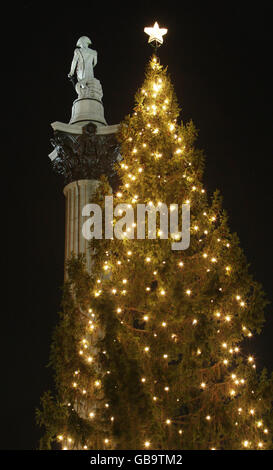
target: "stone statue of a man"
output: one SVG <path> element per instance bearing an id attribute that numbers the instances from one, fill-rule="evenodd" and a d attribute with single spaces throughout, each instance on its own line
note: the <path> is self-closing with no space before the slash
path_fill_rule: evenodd
<path id="1" fill-rule="evenodd" d="M 97 63 L 97 52 L 94 50 L 87 47 L 91 44 L 91 40 L 85 36 L 81 36 L 77 43 L 78 48 L 74 50 L 74 55 L 73 60 L 71 65 L 71 69 L 68 75 L 69 78 L 72 78 L 74 74 L 76 69 L 78 83 L 80 84 L 81 88 L 85 88 L 90 81 L 94 78 L 94 74 L 93 69 Z"/>

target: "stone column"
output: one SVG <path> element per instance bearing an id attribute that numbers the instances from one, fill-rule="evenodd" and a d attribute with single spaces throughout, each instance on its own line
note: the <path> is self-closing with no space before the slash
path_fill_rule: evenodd
<path id="1" fill-rule="evenodd" d="M 104 108 L 102 102 L 103 93 L 101 84 L 99 80 L 95 78 L 89 80 L 89 81 L 83 89 L 78 82 L 76 86 L 76 90 L 78 93 L 78 99 L 74 101 L 72 108 L 72 114 L 70 124 L 87 123 L 91 121 L 98 126 L 106 126 L 107 124 L 104 115 Z"/>
<path id="2" fill-rule="evenodd" d="M 82 232 L 83 223 L 86 221 L 86 217 L 82 215 L 82 210 L 85 205 L 93 202 L 93 198 L 99 184 L 100 179 L 102 175 L 107 176 L 110 185 L 115 192 L 118 185 L 118 181 L 115 169 L 116 163 L 120 161 L 119 145 L 115 135 L 118 129 L 118 125 L 106 126 L 102 126 L 98 127 L 92 122 L 80 126 L 75 124 L 67 124 L 56 122 L 51 125 L 54 129 L 54 136 L 51 140 L 55 150 L 49 155 L 55 172 L 63 176 L 65 181 L 65 185 L 63 190 L 66 200 L 65 231 L 65 260 L 69 259 L 73 253 L 76 256 L 81 253 L 85 254 L 87 271 L 90 273 L 92 264 L 90 259 L 89 242 L 83 237 Z"/>
<path id="3" fill-rule="evenodd" d="M 69 259 L 72 254 L 76 255 L 84 254 L 86 258 L 86 267 L 88 272 L 91 273 L 91 259 L 89 251 L 89 241 L 84 238 L 82 234 L 82 226 L 86 219 L 87 218 L 82 216 L 82 210 L 85 205 L 91 202 L 99 184 L 98 180 L 90 179 L 92 180 L 85 179 L 77 180 L 70 183 L 65 186 L 63 191 L 66 199 L 65 220 L 65 260 Z"/>

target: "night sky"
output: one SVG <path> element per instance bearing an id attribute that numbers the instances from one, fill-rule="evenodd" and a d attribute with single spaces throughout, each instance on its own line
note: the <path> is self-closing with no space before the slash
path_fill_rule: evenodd
<path id="1" fill-rule="evenodd" d="M 272 78 L 270 71 L 272 56 L 272 10 L 267 2 L 237 4 L 218 2 L 218 9 L 210 2 L 202 2 L 202 8 L 195 2 L 164 2 L 164 8 L 157 2 L 111 2 L 77 2 L 74 9 L 66 7 L 57 9 L 53 4 L 37 8 L 35 2 L 26 2 L 2 22 L 10 23 L 11 36 L 2 47 L 7 52 L 12 49 L 13 65 L 4 68 L 4 85 L 1 90 L 2 100 L 7 98 L 9 115 L 2 114 L 6 130 L 2 140 L 1 158 L 8 164 L 8 171 L 2 177 L 8 185 L 5 199 L 9 205 L 9 215 L 1 227 L 8 234 L 8 246 L 1 245 L 8 265 L 9 287 L 2 292 L 2 299 L 7 298 L 8 310 L 2 307 L 2 327 L 1 434 L 0 449 L 36 449 L 41 431 L 35 426 L 35 409 L 39 404 L 40 395 L 52 385 L 51 371 L 47 368 L 52 331 L 57 322 L 63 278 L 64 246 L 64 201 L 62 180 L 52 172 L 48 155 L 52 150 L 50 139 L 53 134 L 50 123 L 55 121 L 68 122 L 76 93 L 67 77 L 76 43 L 80 36 L 87 35 L 92 39 L 92 47 L 98 51 L 98 63 L 94 73 L 103 85 L 105 116 L 108 124 L 117 124 L 132 110 L 134 95 L 144 80 L 144 70 L 152 51 L 142 30 L 156 21 L 170 30 L 159 52 L 161 62 L 168 67 L 182 111 L 181 116 L 184 122 L 192 118 L 199 131 L 198 145 L 206 154 L 205 186 L 210 194 L 218 187 L 221 191 L 232 229 L 238 234 L 256 280 L 262 283 L 269 299 L 272 300 L 272 122 L 271 116 Z M 267 310 L 267 323 L 262 333 L 247 345 L 257 358 L 257 366 L 273 370 L 273 320 L 270 305 Z"/>

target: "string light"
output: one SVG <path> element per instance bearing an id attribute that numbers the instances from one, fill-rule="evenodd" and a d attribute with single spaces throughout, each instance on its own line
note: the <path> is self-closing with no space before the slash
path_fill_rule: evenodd
<path id="1" fill-rule="evenodd" d="M 125 163 L 121 163 L 121 169 L 125 170 L 124 175 L 128 182 L 128 178 L 131 182 L 135 181 L 136 179 L 135 173 L 139 174 L 145 172 L 146 168 L 145 159 L 149 157 L 152 162 L 154 166 L 160 163 L 151 160 L 151 155 L 157 159 L 160 159 L 164 155 L 160 152 L 161 148 L 157 146 L 157 150 L 155 151 L 156 146 L 154 145 L 154 141 L 156 144 L 156 138 L 153 138 L 153 146 L 150 148 L 150 142 L 148 142 L 148 147 L 146 142 L 139 142 L 140 140 L 137 136 L 137 147 L 135 146 L 132 148 L 130 145 L 130 156 L 129 154 L 130 162 L 129 166 Z M 169 104 L 169 100 L 166 98 L 163 105 L 160 97 L 160 101 L 149 101 L 147 106 L 146 98 L 143 96 L 144 104 L 144 110 L 146 109 L 148 111 L 148 115 L 150 115 L 152 124 L 147 122 L 146 126 L 150 129 L 152 133 L 156 135 L 162 133 L 162 128 L 158 125 L 160 117 L 159 115 L 154 121 L 153 115 L 161 113 L 162 116 L 167 116 L 168 113 L 162 113 L 162 111 L 167 109 L 167 105 Z M 245 379 L 237 377 L 233 372 L 230 376 L 227 368 L 226 373 L 228 376 L 228 382 L 224 383 L 230 383 L 234 388 L 227 387 L 225 390 L 227 396 L 235 397 L 237 392 L 239 397 L 242 395 L 238 392 L 244 389 L 240 387 L 246 383 Z M 217 245 L 217 249 L 214 256 L 211 252 L 211 247 L 210 245 L 205 248 L 208 252 L 200 253 L 199 256 L 201 255 L 204 259 L 208 259 L 211 263 L 217 263 L 219 258 L 219 265 L 222 256 L 221 249 L 225 247 L 229 248 L 230 244 L 220 238 L 217 238 L 217 242 L 220 243 L 221 241 L 221 245 Z M 206 191 L 200 187 L 200 182 L 193 177 L 191 166 L 192 166 L 191 162 L 186 162 L 182 163 L 188 166 L 183 175 L 183 178 L 186 178 L 186 181 L 182 182 L 185 183 L 189 182 L 189 191 L 203 193 Z M 239 347 L 230 347 L 229 345 L 230 341 L 235 341 L 227 337 L 225 333 L 228 328 L 228 326 L 224 324 L 223 331 L 218 328 L 217 333 L 220 333 L 218 337 L 219 341 L 218 345 L 223 348 L 227 350 L 227 355 L 228 353 L 233 354 L 234 352 L 239 353 Z M 79 354 L 83 358 L 78 358 L 79 361 L 85 361 L 85 368 L 86 366 L 86 362 L 90 363 L 94 362 L 94 357 L 85 353 L 89 352 L 85 350 L 94 345 L 91 341 L 91 344 L 84 338 L 80 347 Z M 79 369 L 73 373 L 78 377 L 73 377 L 79 382 L 73 382 L 72 387 L 78 389 L 74 391 L 81 394 L 86 395 L 88 389 L 88 399 L 89 397 L 89 389 L 82 388 L 83 384 L 83 371 Z M 155 99 L 161 91 L 163 86 L 160 80 L 153 82 L 150 88 L 147 88 L 148 92 L 143 88 L 141 93 L 147 96 L 153 96 Z M 202 394 L 202 396 L 205 400 L 207 394 L 212 390 L 216 383 L 210 381 L 210 376 L 204 374 L 203 378 L 208 381 L 208 386 L 205 381 L 201 381 L 200 387 L 204 391 L 207 387 L 209 392 L 203 393 L 199 390 L 198 394 Z M 181 155 L 186 148 L 182 146 L 178 146 L 177 142 L 181 142 L 182 139 L 176 134 L 172 134 L 171 139 L 175 146 L 174 149 L 174 153 L 177 155 Z M 247 448 L 255 446 L 259 448 L 264 448 L 264 443 L 255 438 L 255 443 L 248 440 L 241 441 L 243 447 Z M 263 422 L 260 418 L 257 422 L 255 418 L 253 419 L 248 416 L 247 419 L 253 423 L 252 425 L 257 427 L 260 431 L 267 435 L 268 430 L 267 428 L 263 429 Z M 125 192 L 128 197 L 130 197 L 130 202 L 135 203 L 138 199 L 142 197 L 139 191 L 140 196 L 133 193 L 138 192 L 138 188 L 132 183 L 133 189 L 132 194 L 128 195 L 129 191 Z M 225 322 L 229 323 L 237 314 L 229 306 L 230 310 L 230 314 L 227 315 L 224 313 L 222 318 Z M 112 297 L 113 301 L 119 297 L 117 296 L 121 294 L 125 295 L 127 291 L 123 290 L 121 291 L 115 287 L 111 285 L 109 290 L 106 292 L 111 292 L 114 294 L 119 294 L 114 298 Z M 204 230 L 203 227 L 198 225 L 199 222 L 196 218 L 196 225 L 193 226 L 193 230 L 196 232 L 200 230 L 206 235 L 209 233 L 208 230 Z M 157 260 L 156 257 L 152 257 L 152 255 L 141 258 L 147 263 L 152 263 L 152 267 Z M 167 337 L 170 342 L 170 338 L 175 341 L 178 341 L 178 336 L 167 329 Z M 110 271 L 112 268 L 112 262 L 105 261 L 102 266 L 104 271 Z M 240 295 L 236 294 L 235 297 L 240 307 L 245 307 L 246 305 L 245 301 L 242 300 Z M 221 266 L 223 272 L 229 273 L 235 268 L 229 265 L 225 266 L 226 262 L 225 264 Z M 167 125 L 168 129 L 172 132 L 175 131 L 176 123 L 176 119 L 174 122 L 168 122 Z M 139 349 L 147 354 L 150 350 L 150 346 L 144 344 L 140 342 L 141 348 Z M 206 264 L 205 269 L 203 267 L 203 273 L 209 272 L 214 270 L 212 266 L 204 261 L 203 264 Z M 219 311 L 218 311 L 212 314 L 218 319 L 217 322 L 218 326 L 223 323 L 219 320 L 223 314 Z M 64 437 L 61 433 L 57 437 L 58 440 L 61 441 L 65 440 L 67 442 L 72 443 L 72 439 Z M 89 321 L 88 326 L 88 333 L 95 328 L 96 322 Z M 244 332 L 244 336 L 252 337 L 252 333 L 246 327 L 242 326 Z M 161 326 L 163 328 L 167 328 L 167 321 L 160 321 L 156 324 L 157 328 Z M 152 385 L 152 380 L 150 380 L 150 377 L 142 377 L 140 380 L 143 384 L 147 382 Z M 157 333 L 149 330 L 148 326 L 145 325 L 146 329 L 142 331 L 148 334 L 151 333 L 156 339 Z M 155 176 L 161 179 L 161 183 L 166 182 L 163 174 L 157 175 L 160 170 L 156 170 Z M 208 219 L 206 219 L 206 225 L 208 225 L 208 222 L 215 222 L 217 219 L 215 214 Z M 141 135 L 144 133 L 148 133 L 151 138 L 151 133 L 146 130 L 142 128 L 141 132 L 136 131 L 136 136 Z M 251 410 L 246 410 L 244 414 L 254 416 L 255 412 L 254 408 L 249 409 Z M 123 263 L 120 260 L 116 261 L 111 254 L 106 256 L 110 256 L 110 260 L 114 259 L 114 266 L 116 262 L 118 266 L 119 266 Z M 157 292 L 162 296 L 166 296 L 166 291 L 164 288 L 160 288 Z M 130 308 L 130 304 L 126 303 L 126 308 L 124 305 L 124 312 L 129 315 Z M 90 419 L 94 419 L 95 415 L 95 411 L 86 412 Z M 247 360 L 255 368 L 254 360 L 253 356 L 249 356 Z M 102 383 L 100 380 L 96 380 L 93 384 L 97 388 L 101 387 Z M 192 325 L 197 325 L 198 321 L 197 318 L 189 318 L 190 322 L 192 322 Z M 161 352 L 159 356 L 164 359 L 168 359 L 169 354 Z M 145 287 L 146 292 L 151 292 L 151 286 L 154 291 L 154 284 L 150 284 L 150 286 Z M 149 448 L 151 444 L 149 440 L 144 441 L 144 448 Z M 102 292 L 102 290 L 97 290 L 93 292 L 95 297 L 98 297 Z M 144 322 L 148 322 L 150 318 L 146 313 L 142 318 Z M 122 279 L 122 285 L 129 284 L 127 279 L 123 279 L 119 277 L 119 283 Z M 199 238 L 199 242 L 205 242 L 206 240 L 204 236 L 200 235 L 196 238 Z M 131 228 L 135 228 L 137 224 L 133 223 L 130 227 L 127 227 L 127 232 L 131 232 Z M 224 358 L 225 359 L 221 359 L 221 363 L 226 365 L 230 364 L 229 363 L 228 359 Z M 122 198 L 123 194 L 120 190 L 116 194 L 116 198 Z M 192 292 L 191 289 L 186 289 L 185 292 L 187 296 L 191 296 Z M 153 300 L 153 296 L 146 296 L 145 301 L 148 305 L 149 299 Z M 183 261 L 177 261 L 177 266 L 181 267 L 185 266 L 184 265 Z M 170 425 L 172 421 L 168 418 L 164 420 L 166 425 Z M 117 306 L 116 311 L 118 314 L 122 313 L 123 309 Z M 131 250 L 127 251 L 127 257 L 131 258 L 133 254 Z M 176 209 L 176 205 L 171 205 L 170 208 L 171 213 Z M 157 396 L 153 396 L 152 398 L 154 402 L 158 401 L 161 402 Z M 159 67 L 155 58 L 154 57 L 153 61 L 154 67 Z M 211 421 L 212 417 L 209 415 L 205 416 L 206 421 Z M 201 355 L 201 349 L 197 347 L 196 355 Z M 123 183 L 126 189 L 130 188 L 130 183 Z M 234 320 L 230 326 L 229 324 L 229 328 L 234 326 L 238 323 Z M 110 440 L 108 438 L 104 439 L 104 444 L 109 444 Z M 209 301 L 217 303 L 219 301 L 215 296 L 215 299 L 212 299 Z M 238 407 L 238 412 L 240 415 L 243 413 L 243 409 Z M 169 386 L 164 386 L 164 391 L 169 392 Z M 182 429 L 177 430 L 177 427 L 176 429 L 179 435 L 182 435 Z M 154 270 L 152 275 L 157 276 L 158 271 Z M 151 314 L 151 318 L 155 319 L 155 311 Z M 213 229 L 210 224 L 210 233 L 214 234 Z M 129 259 L 125 259 L 125 261 L 130 261 L 132 266 L 133 259 Z M 146 274 L 150 274 L 149 266 L 147 267 Z M 128 141 L 132 143 L 133 138 L 129 136 Z M 99 278 L 96 282 L 101 285 L 102 281 Z M 186 204 L 190 204 L 190 198 L 185 201 Z M 162 232 L 160 230 L 157 232 L 158 236 L 162 235 Z M 105 402 L 105 408 L 109 408 L 109 404 Z M 150 206 L 154 206 L 154 204 L 151 200 L 149 203 Z M 157 206 L 159 207 L 163 204 L 158 201 Z M 207 212 L 203 212 L 203 216 L 207 217 Z M 92 309 L 88 308 L 88 313 L 92 313 Z M 202 358 L 198 358 L 195 362 L 200 362 Z M 111 421 L 115 421 L 113 416 L 109 418 Z M 223 293 L 225 290 L 226 284 L 225 286 L 223 282 Z M 134 251 L 135 258 L 139 253 Z M 165 336 L 160 329 L 161 333 L 157 335 Z M 127 204 L 128 208 L 133 206 L 131 204 Z M 174 397 L 178 403 L 179 402 L 179 398 Z M 84 445 L 83 448 L 87 450 L 87 445 Z M 165 306 L 166 301 L 160 303 Z M 158 195 L 157 193 L 155 201 L 155 206 Z M 198 288 L 193 291 L 198 293 Z M 118 338 L 113 341 L 120 341 L 120 339 Z M 210 449 L 215 451 L 215 446 Z M 154 127 L 156 121 L 158 127 Z M 184 274 L 180 272 L 180 278 Z M 226 283 L 228 278 L 224 276 Z M 228 356 L 231 362 L 232 361 L 231 356 Z M 238 426 L 237 420 L 234 424 Z M 234 299 L 234 292 L 231 297 Z M 207 269 L 208 264 L 211 269 Z M 119 273 L 123 272 L 119 269 L 118 269 Z M 222 292 L 222 287 L 218 289 Z M 107 354 L 104 350 L 102 354 Z M 146 282 L 148 285 L 151 280 Z M 152 326 L 154 327 L 152 320 L 151 322 Z M 155 379 L 154 381 L 155 385 L 157 382 Z M 143 149 L 147 149 L 147 151 L 141 150 Z M 200 200 L 204 201 L 204 197 Z M 235 334 L 232 338 L 236 338 Z M 71 406 L 70 402 L 67 406 Z M 216 308 L 221 308 L 221 306 L 219 307 L 216 306 Z M 225 369 L 222 366 L 221 370 Z M 153 91 L 151 94 L 151 87 Z M 145 116 L 147 116 L 146 111 L 145 112 Z M 160 317 L 162 313 L 160 310 Z M 108 370 L 107 374 L 111 372 Z M 68 448 L 63 447 L 64 450 Z M 145 124 L 142 124 L 144 128 Z M 133 158 L 134 155 L 137 158 Z M 140 175 L 139 177 L 140 181 L 141 179 Z M 161 273 L 160 269 L 159 271 L 160 275 Z M 125 273 L 124 271 L 123 275 L 124 277 Z M 128 276 L 130 280 L 132 278 Z M 222 276 L 221 281 L 222 282 L 223 277 Z M 103 286 L 104 284 L 104 278 L 103 280 Z M 128 312 L 127 310 L 127 306 L 128 304 Z M 142 308 L 148 308 L 147 306 Z M 237 385 L 240 388 L 236 388 Z M 236 401 L 232 402 L 236 404 Z M 258 432 L 257 428 L 255 432 Z M 178 133 L 181 131 L 176 131 Z M 102 286 L 97 286 L 98 288 Z M 164 315 L 167 313 L 165 311 Z M 198 387 L 199 380 L 197 384 Z M 178 162 L 178 159 L 175 160 Z M 123 253 L 126 254 L 126 251 Z M 139 156 L 137 155 L 139 152 Z M 84 384 L 86 386 L 85 381 Z M 191 184 L 196 183 L 193 185 Z M 137 115 L 137 113 L 134 114 Z M 180 161 L 183 162 L 183 160 Z M 138 165 L 144 165 L 142 166 Z M 129 172 L 126 171 L 129 170 Z M 162 263 L 165 264 L 165 262 Z M 94 316 L 94 314 L 91 315 Z M 144 337 L 147 338 L 147 336 Z"/>

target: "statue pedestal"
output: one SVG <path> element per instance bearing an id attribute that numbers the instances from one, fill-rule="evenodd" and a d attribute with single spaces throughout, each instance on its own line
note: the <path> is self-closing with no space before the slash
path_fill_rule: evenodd
<path id="1" fill-rule="evenodd" d="M 94 122 L 98 126 L 103 126 L 107 125 L 104 115 L 104 110 L 102 102 L 102 96 L 103 96 L 101 84 L 97 79 L 94 78 L 87 82 L 83 81 L 79 81 L 76 86 L 76 90 L 78 94 L 78 99 L 74 101 L 72 108 L 72 114 L 70 124 L 83 123 Z"/>
<path id="2" fill-rule="evenodd" d="M 81 98 L 74 101 L 72 109 L 72 114 L 70 124 L 83 123 L 85 122 L 86 124 L 91 121 L 98 125 L 107 125 L 106 121 L 104 117 L 104 109 L 102 103 L 91 98 Z"/>

